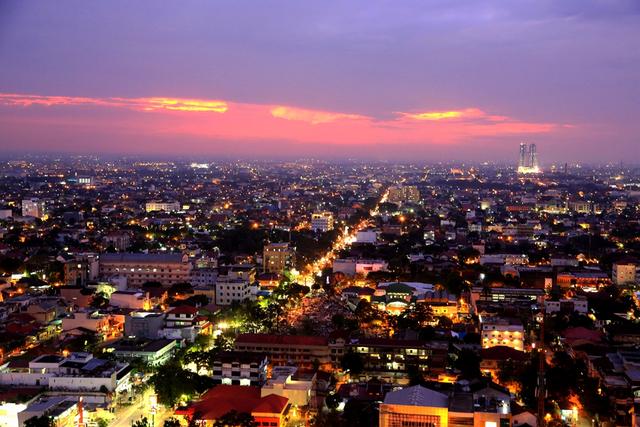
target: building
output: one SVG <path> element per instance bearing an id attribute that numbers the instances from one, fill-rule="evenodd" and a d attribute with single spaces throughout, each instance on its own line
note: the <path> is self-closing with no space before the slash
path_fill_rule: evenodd
<path id="1" fill-rule="evenodd" d="M 264 246 L 263 251 L 263 272 L 270 273 L 276 273 L 281 274 L 286 270 L 290 269 L 295 264 L 295 248 L 290 247 L 289 243 L 270 243 Z"/>
<path id="2" fill-rule="evenodd" d="M 496 346 L 506 346 L 523 352 L 524 346 L 524 328 L 522 324 L 518 319 L 512 318 L 502 318 L 487 316 L 480 316 L 480 321 L 482 337 L 482 348 L 488 348 Z"/>
<path id="3" fill-rule="evenodd" d="M 230 305 L 234 303 L 239 303 L 256 298 L 257 286 L 242 278 L 228 278 L 218 277 L 215 286 L 215 301 L 217 305 Z"/>
<path id="4" fill-rule="evenodd" d="M 86 309 L 81 311 L 77 311 L 70 314 L 62 319 L 62 331 L 68 331 L 79 328 L 82 328 L 93 331 L 96 335 L 102 339 L 110 339 L 121 334 L 123 327 L 123 315 L 104 314 L 94 309 Z"/>
<path id="5" fill-rule="evenodd" d="M 420 192 L 416 186 L 394 186 L 390 187 L 389 186 L 387 202 L 398 204 L 409 203 L 419 203 L 420 199 Z"/>
<path id="6" fill-rule="evenodd" d="M 387 338 L 361 338 L 346 345 L 346 350 L 359 354 L 362 358 L 365 370 L 379 372 L 406 372 L 410 365 L 422 372 L 444 368 L 448 347 L 437 342 L 425 342 L 417 340 L 402 340 Z"/>
<path id="7" fill-rule="evenodd" d="M 617 285 L 623 285 L 632 284 L 636 282 L 637 269 L 637 263 L 630 261 L 621 261 L 613 264 L 612 273 L 613 283 Z"/>
<path id="8" fill-rule="evenodd" d="M 95 254 L 86 254 L 82 255 L 77 255 L 72 259 L 64 261 L 64 280 L 66 285 L 82 286 L 86 286 L 87 283 L 96 279 L 99 273 L 99 265 L 98 256 Z"/>
<path id="9" fill-rule="evenodd" d="M 313 213 L 311 217 L 311 230 L 318 232 L 326 232 L 334 229 L 334 218 L 331 212 L 326 211 L 324 212 Z"/>
<path id="10" fill-rule="evenodd" d="M 356 242 L 366 244 L 375 244 L 378 240 L 380 232 L 375 229 L 367 229 L 365 230 L 361 230 L 356 233 Z"/>
<path id="11" fill-rule="evenodd" d="M 537 149 L 535 144 L 531 144 L 527 146 L 527 143 L 521 143 L 520 146 L 519 159 L 517 171 L 520 174 L 535 174 L 541 172 L 539 165 L 537 154 Z"/>
<path id="12" fill-rule="evenodd" d="M 179 202 L 175 201 L 150 201 L 145 204 L 145 208 L 146 212 L 164 211 L 167 212 L 175 212 L 180 211 L 180 206 Z"/>
<path id="13" fill-rule="evenodd" d="M 104 278 L 119 277 L 125 277 L 128 288 L 140 288 L 145 282 L 158 282 L 167 287 L 175 283 L 183 283 L 189 281 L 192 266 L 187 255 L 171 253 L 167 254 L 125 253 L 106 253 L 99 256 L 99 275 Z"/>
<path id="14" fill-rule="evenodd" d="M 244 386 L 260 386 L 266 382 L 267 375 L 268 360 L 266 354 L 232 351 L 218 353 L 214 358 L 211 376 L 215 384 L 237 385 Z"/>
<path id="15" fill-rule="evenodd" d="M 37 386 L 46 387 L 51 390 L 82 391 L 97 391 L 122 392 L 130 387 L 130 375 L 131 369 L 127 363 L 114 362 L 95 358 L 89 353 L 72 353 L 67 357 L 49 354 L 39 356 L 28 363 L 28 368 L 19 367 L 13 368 L 8 364 L 0 367 L 0 384 L 14 386 Z"/>
<path id="16" fill-rule="evenodd" d="M 110 299 L 110 305 L 116 307 L 133 309 L 138 310 L 147 310 L 151 308 L 151 305 L 148 293 L 134 290 L 127 290 L 125 291 L 116 291 L 111 294 Z"/>
<path id="17" fill-rule="evenodd" d="M 300 372 L 297 367 L 287 366 L 279 366 L 272 369 L 270 379 L 262 386 L 261 393 L 263 397 L 273 394 L 285 397 L 289 400 L 290 404 L 300 407 L 307 406 L 311 399 L 314 388 L 316 376 L 314 372 Z"/>
<path id="18" fill-rule="evenodd" d="M 199 334 L 210 334 L 212 328 L 211 324 L 204 316 L 200 316 L 197 308 L 187 305 L 183 305 L 172 309 L 166 314 L 164 327 L 158 331 L 158 337 L 167 339 L 182 340 L 193 342 Z"/>
<path id="19" fill-rule="evenodd" d="M 183 409 L 176 410 L 174 414 L 192 418 L 196 413 L 202 422 L 203 427 L 211 427 L 217 419 L 232 411 L 251 414 L 258 426 L 280 427 L 284 426 L 291 406 L 287 398 L 273 394 L 262 396 L 260 387 L 251 386 L 227 385 L 218 385 L 206 392 L 195 404 Z"/>
<path id="20" fill-rule="evenodd" d="M 177 346 L 175 340 L 160 339 L 154 340 L 137 340 L 123 339 L 112 344 L 108 347 L 119 360 L 132 361 L 139 359 L 151 366 L 158 366 L 162 365 L 170 359 L 174 352 Z"/>
<path id="21" fill-rule="evenodd" d="M 77 398 L 70 396 L 46 396 L 38 399 L 32 402 L 22 411 L 17 414 L 18 426 L 23 427 L 26 421 L 35 417 L 40 417 L 46 414 L 52 420 L 52 427 L 62 427 L 75 426 L 78 413 L 78 402 Z"/>
<path id="22" fill-rule="evenodd" d="M 546 314 L 559 313 L 559 312 L 566 313 L 577 313 L 583 315 L 588 314 L 588 303 L 586 297 L 581 297 L 577 296 L 572 298 L 567 298 L 555 300 L 544 300 L 545 312 Z"/>
<path id="23" fill-rule="evenodd" d="M 130 248 L 131 242 L 131 238 L 128 232 L 122 231 L 115 231 L 107 234 L 104 238 L 104 243 L 107 248 L 112 247 L 119 252 L 123 252 Z"/>
<path id="24" fill-rule="evenodd" d="M 361 274 L 365 276 L 371 272 L 384 271 L 388 271 L 388 263 L 383 260 L 365 259 L 347 258 L 345 259 L 337 259 L 333 261 L 332 269 L 334 273 L 340 272 L 348 276 L 353 276 L 357 274 Z"/>
<path id="25" fill-rule="evenodd" d="M 248 333 L 238 335 L 235 342 L 234 350 L 239 351 L 268 354 L 271 362 L 274 366 L 291 365 L 295 365 L 301 367 L 310 368 L 316 363 L 322 365 L 331 363 L 328 341 L 327 338 L 318 336 L 301 336 L 285 335 L 255 334 Z"/>
<path id="26" fill-rule="evenodd" d="M 133 311 L 125 316 L 124 329 L 124 336 L 128 338 L 149 339 L 154 339 L 158 338 L 158 332 L 163 328 L 165 315 L 163 313 L 159 313 L 139 311 Z"/>
<path id="27" fill-rule="evenodd" d="M 29 199 L 22 199 L 22 217 L 33 217 L 42 219 L 46 219 L 46 205 L 45 201 L 37 198 L 33 198 Z"/>
<path id="28" fill-rule="evenodd" d="M 379 427 L 400 427 L 404 426 L 419 427 L 461 427 L 465 426 L 482 427 L 509 427 L 511 422 L 510 399 L 509 392 L 494 386 L 489 386 L 473 392 L 466 386 L 443 392 L 417 385 L 388 393 L 385 397 L 384 402 L 380 404 L 379 421 Z"/>

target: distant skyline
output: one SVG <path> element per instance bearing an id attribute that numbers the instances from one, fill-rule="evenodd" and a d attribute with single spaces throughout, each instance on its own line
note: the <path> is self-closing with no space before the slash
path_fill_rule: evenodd
<path id="1" fill-rule="evenodd" d="M 517 162 L 519 142 L 536 143 L 541 165 L 557 162 L 637 162 L 640 146 L 640 2 L 635 0 L 411 1 L 190 1 L 172 2 L 115 0 L 110 2 L 7 0 L 0 3 L 0 149 L 6 153 L 72 153 L 195 158 L 229 157 L 267 159 L 306 157 L 429 162 L 447 160 Z"/>

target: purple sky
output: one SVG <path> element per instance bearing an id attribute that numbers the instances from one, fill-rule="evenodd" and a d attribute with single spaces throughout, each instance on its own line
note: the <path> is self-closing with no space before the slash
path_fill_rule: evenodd
<path id="1" fill-rule="evenodd" d="M 537 142 L 541 161 L 637 161 L 640 153 L 640 0 L 590 0 L 482 1 L 478 0 L 300 1 L 240 0 L 218 1 L 111 1 L 107 2 L 0 0 L 0 148 L 5 151 L 46 151 L 200 155 L 349 157 L 439 160 L 447 159 L 504 160 L 516 158 L 519 141 Z"/>

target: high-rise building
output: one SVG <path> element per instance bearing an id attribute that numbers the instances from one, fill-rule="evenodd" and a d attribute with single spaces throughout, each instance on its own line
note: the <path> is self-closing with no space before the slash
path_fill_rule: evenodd
<path id="1" fill-rule="evenodd" d="M 263 272 L 282 274 L 284 270 L 289 269 L 293 265 L 295 253 L 295 249 L 289 246 L 289 243 L 283 242 L 285 243 L 271 243 L 264 246 L 263 253 Z"/>
<path id="2" fill-rule="evenodd" d="M 22 202 L 22 216 L 29 217 L 33 217 L 37 218 L 44 219 L 46 215 L 46 206 L 44 201 L 36 198 L 30 199 L 24 199 Z"/>
<path id="3" fill-rule="evenodd" d="M 521 143 L 519 152 L 518 173 L 523 174 L 532 174 L 539 173 L 540 169 L 537 154 L 537 148 L 535 144 L 531 144 Z"/>
<path id="4" fill-rule="evenodd" d="M 332 212 L 320 212 L 318 213 L 313 213 L 311 219 L 311 227 L 313 231 L 317 231 L 324 232 L 328 231 L 333 230 L 333 224 L 334 220 Z"/>
<path id="5" fill-rule="evenodd" d="M 405 203 L 418 203 L 420 200 L 420 193 L 417 186 L 413 186 L 393 186 L 389 188 L 388 193 L 388 201 L 392 203 L 400 204 Z"/>
<path id="6" fill-rule="evenodd" d="M 518 165 L 518 169 L 519 171 L 527 166 L 527 154 L 526 156 L 527 150 L 527 144 L 525 143 L 520 143 L 519 161 Z"/>

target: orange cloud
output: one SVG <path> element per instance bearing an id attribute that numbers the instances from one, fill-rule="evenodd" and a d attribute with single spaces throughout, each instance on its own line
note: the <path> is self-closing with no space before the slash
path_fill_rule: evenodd
<path id="1" fill-rule="evenodd" d="M 313 125 L 347 119 L 354 120 L 366 118 L 364 116 L 353 114 L 339 113 L 304 109 L 285 106 L 275 106 L 270 109 L 270 114 L 274 117 L 287 120 L 300 121 L 306 122 Z"/>
<path id="2" fill-rule="evenodd" d="M 48 107 L 59 106 L 93 106 L 117 108 L 125 108 L 143 111 L 157 111 L 159 110 L 197 112 L 208 112 L 225 113 L 228 107 L 226 102 L 217 100 L 208 100 L 173 98 L 158 97 L 142 98 L 95 98 L 81 97 L 51 96 L 8 94 L 0 94 L 0 105 L 25 107 L 36 106 L 44 106 Z"/>
<path id="3" fill-rule="evenodd" d="M 437 121 L 457 119 L 460 120 L 484 120 L 494 122 L 504 121 L 509 119 L 506 116 L 494 115 L 489 114 L 477 108 L 468 108 L 463 110 L 441 111 L 433 111 L 413 113 L 400 113 L 401 116 L 420 121 Z"/>

